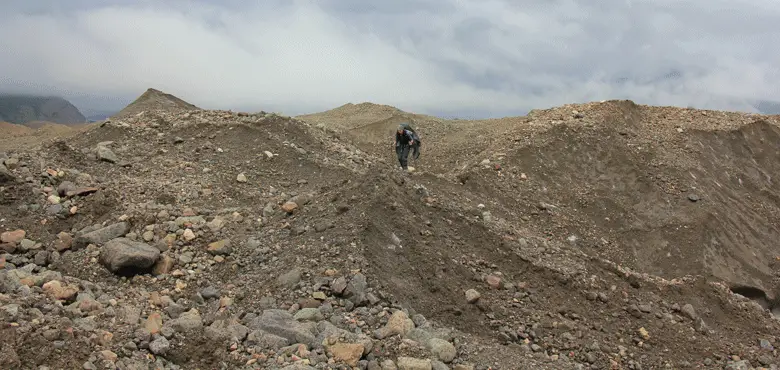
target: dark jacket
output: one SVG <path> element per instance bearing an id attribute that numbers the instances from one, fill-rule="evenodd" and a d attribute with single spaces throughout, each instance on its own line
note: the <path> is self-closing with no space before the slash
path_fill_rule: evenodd
<path id="1" fill-rule="evenodd" d="M 402 133 L 400 135 L 397 131 L 396 133 L 396 137 L 395 142 L 396 142 L 396 146 L 407 146 L 411 143 L 409 142 L 414 139 L 413 133 L 409 131 L 404 129 Z"/>

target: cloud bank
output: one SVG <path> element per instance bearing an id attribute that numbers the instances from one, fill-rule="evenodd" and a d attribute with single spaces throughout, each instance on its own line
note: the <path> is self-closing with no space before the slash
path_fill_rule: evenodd
<path id="1" fill-rule="evenodd" d="M 508 115 L 567 103 L 622 98 L 646 104 L 749 110 L 751 100 L 780 100 L 780 48 L 780 2 L 772 0 L 691 0 L 684 2 L 665 0 L 582 0 L 473 0 L 453 1 L 437 0 L 369 2 L 363 0 L 207 1 L 154 2 L 150 1 L 45 0 L 33 2 L 14 0 L 0 5 L 0 90 L 59 94 L 81 107 L 119 109 L 149 87 L 159 88 L 205 108 L 280 111 L 290 114 L 307 113 L 365 101 L 394 105 L 404 110 L 430 114 L 489 117 Z"/>

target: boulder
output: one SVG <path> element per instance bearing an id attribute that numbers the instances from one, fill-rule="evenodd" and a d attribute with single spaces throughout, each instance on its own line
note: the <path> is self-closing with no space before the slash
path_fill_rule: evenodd
<path id="1" fill-rule="evenodd" d="M 97 146 L 97 156 L 99 160 L 104 161 L 111 163 L 117 163 L 119 160 L 115 153 L 108 148 L 111 142 L 105 143 L 99 143 Z"/>
<path id="2" fill-rule="evenodd" d="M 151 268 L 157 261 L 160 255 L 160 250 L 145 243 L 133 241 L 125 238 L 117 238 L 107 242 L 100 254 L 100 262 L 110 270 L 115 273 L 126 271 L 130 271 L 145 270 Z"/>

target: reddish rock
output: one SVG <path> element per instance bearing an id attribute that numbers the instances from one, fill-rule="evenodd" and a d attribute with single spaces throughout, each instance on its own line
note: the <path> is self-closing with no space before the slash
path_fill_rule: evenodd
<path id="1" fill-rule="evenodd" d="M 20 279 L 19 280 L 21 284 L 30 287 L 36 286 L 36 277 L 32 276 L 28 276 Z"/>
<path id="2" fill-rule="evenodd" d="M 285 202 L 281 207 L 281 209 L 287 213 L 292 213 L 299 207 L 297 203 L 293 202 Z"/>
<path id="3" fill-rule="evenodd" d="M 329 347 L 328 349 L 333 355 L 333 360 L 343 362 L 352 367 L 358 366 L 358 362 L 361 358 L 363 354 L 364 350 L 364 346 L 362 344 L 342 343 L 338 343 L 334 345 Z"/>
<path id="4" fill-rule="evenodd" d="M 61 232 L 57 235 L 58 239 L 55 242 L 54 246 L 57 251 L 61 252 L 65 250 L 70 249 L 73 241 L 73 239 L 71 235 L 65 232 Z"/>
<path id="5" fill-rule="evenodd" d="M 485 279 L 485 280 L 489 286 L 493 289 L 500 289 L 502 285 L 502 282 L 500 277 L 493 275 L 488 275 Z"/>
<path id="6" fill-rule="evenodd" d="M 145 325 L 145 329 L 146 329 L 152 334 L 156 334 L 161 330 L 162 326 L 162 318 L 159 312 L 152 312 L 149 316 L 146 321 Z"/>
<path id="7" fill-rule="evenodd" d="M 98 302 L 92 299 L 86 299 L 79 302 L 79 309 L 83 312 L 87 312 L 98 311 L 102 309 L 102 305 Z"/>
<path id="8" fill-rule="evenodd" d="M 157 275 L 168 274 L 173 268 L 175 262 L 173 258 L 167 255 L 163 255 L 160 259 L 159 258 L 153 268 L 153 274 Z"/>
<path id="9" fill-rule="evenodd" d="M 79 291 L 77 287 L 70 285 L 64 285 L 59 281 L 53 280 L 44 284 L 43 284 L 42 288 L 45 293 L 58 300 L 71 301 L 75 299 Z"/>
<path id="10" fill-rule="evenodd" d="M 0 242 L 5 243 L 18 243 L 26 237 L 26 232 L 20 229 L 18 230 L 3 232 L 0 236 Z"/>

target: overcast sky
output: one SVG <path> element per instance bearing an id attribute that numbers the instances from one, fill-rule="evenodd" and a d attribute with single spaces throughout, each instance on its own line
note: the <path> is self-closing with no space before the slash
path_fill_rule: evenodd
<path id="1" fill-rule="evenodd" d="M 85 110 L 100 108 L 119 109 L 151 86 L 205 108 L 279 111 L 289 114 L 307 113 L 365 101 L 394 105 L 407 111 L 464 117 L 509 115 L 568 103 L 627 98 L 646 104 L 748 110 L 745 100 L 780 100 L 780 0 L 418 0 L 362 0 L 166 1 L 72 0 L 3 0 L 0 7 L 0 89 L 63 95 Z"/>

